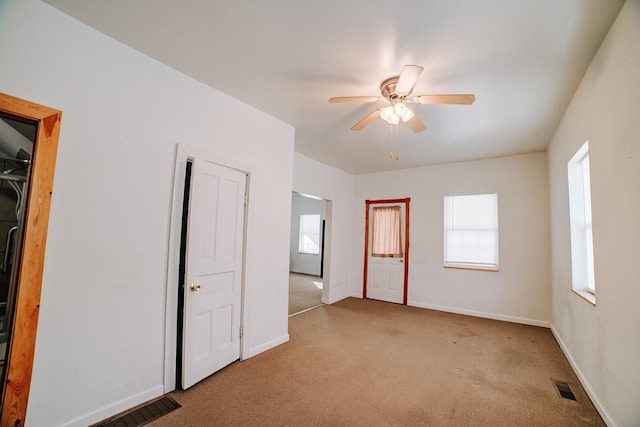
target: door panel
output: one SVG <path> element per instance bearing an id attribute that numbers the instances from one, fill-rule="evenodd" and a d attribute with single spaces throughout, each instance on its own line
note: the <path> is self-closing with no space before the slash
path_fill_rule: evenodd
<path id="1" fill-rule="evenodd" d="M 192 189 L 190 200 L 187 239 L 186 267 L 184 293 L 184 308 L 182 388 L 187 388 L 239 358 L 240 354 L 240 327 L 244 202 L 246 175 L 235 170 L 197 159 L 193 164 Z"/>
<path id="2" fill-rule="evenodd" d="M 397 292 L 402 292 L 402 288 L 401 283 L 403 282 L 404 272 L 402 265 L 398 263 L 395 263 L 388 266 L 389 274 L 388 285 L 388 289 L 392 292 L 396 293 Z"/>

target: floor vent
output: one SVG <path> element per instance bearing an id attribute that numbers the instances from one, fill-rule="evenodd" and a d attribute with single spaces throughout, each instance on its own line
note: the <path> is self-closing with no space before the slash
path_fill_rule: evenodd
<path id="1" fill-rule="evenodd" d="M 570 400 L 577 401 L 577 400 L 570 387 L 568 383 L 563 381 L 553 380 L 553 382 L 560 397 Z"/>
<path id="2" fill-rule="evenodd" d="M 142 405 L 124 412 L 113 417 L 96 424 L 90 427 L 139 427 L 157 419 L 180 407 L 176 401 L 166 395 L 160 398 L 146 403 Z"/>

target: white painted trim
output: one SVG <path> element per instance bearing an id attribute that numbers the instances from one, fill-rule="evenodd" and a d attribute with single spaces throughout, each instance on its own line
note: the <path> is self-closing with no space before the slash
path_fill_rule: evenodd
<path id="1" fill-rule="evenodd" d="M 172 197 L 170 206 L 169 237 L 167 256 L 167 264 L 165 302 L 164 367 L 163 381 L 164 393 L 168 393 L 176 389 L 176 385 L 177 327 L 177 317 L 178 289 L 176 285 L 179 279 L 179 260 L 183 197 L 186 166 L 188 159 L 199 159 L 234 169 L 247 175 L 246 186 L 246 193 L 249 194 L 250 180 L 253 166 L 237 160 L 181 144 L 177 144 L 174 166 L 174 175 Z M 244 309 L 245 302 L 244 285 L 246 255 L 243 252 L 243 271 L 241 321 L 241 327 L 245 330 L 241 339 L 241 358 L 245 358 L 243 352 L 243 344 L 246 336 L 247 314 Z M 248 216 L 249 202 L 245 208 L 243 250 L 246 250 L 247 232 L 246 221 Z"/>
<path id="2" fill-rule="evenodd" d="M 361 290 L 360 292 L 350 292 L 348 296 L 351 297 L 362 299 L 363 299 L 363 295 Z"/>
<path id="3" fill-rule="evenodd" d="M 325 304 L 321 304 L 305 309 L 304 309 L 298 312 L 294 313 L 288 315 L 288 318 L 290 318 L 306 312 L 311 311 L 316 309 L 321 308 L 325 306 Z"/>
<path id="4" fill-rule="evenodd" d="M 426 304 L 413 301 L 408 301 L 407 305 L 417 307 L 453 313 L 497 320 L 534 326 L 549 328 L 550 326 L 550 322 L 533 319 L 524 318 L 493 313 L 482 312 L 471 310 L 462 309 L 454 307 L 443 306 L 430 304 Z"/>
<path id="5" fill-rule="evenodd" d="M 252 173 L 254 166 L 250 164 L 225 156 L 199 149 L 194 147 L 178 144 L 178 150 L 183 152 L 186 158 L 196 158 L 220 165 L 226 167 L 231 168 L 248 175 Z"/>
<path id="6" fill-rule="evenodd" d="M 323 304 L 332 304 L 342 300 L 350 297 L 350 295 L 348 294 L 346 294 L 344 295 L 330 299 L 328 299 L 322 298 L 321 301 Z"/>
<path id="7" fill-rule="evenodd" d="M 588 381 L 569 351 L 568 348 L 553 325 L 551 324 L 550 329 L 555 338 L 574 371 L 584 389 L 600 415 L 603 419 L 606 425 L 610 427 L 616 427 L 616 425 L 603 405 L 598 398 L 596 394 Z"/>
<path id="8" fill-rule="evenodd" d="M 104 406 L 97 410 L 81 416 L 65 423 L 60 426 L 62 427 L 81 427 L 88 426 L 134 407 L 142 404 L 163 395 L 163 385 L 159 385 L 145 391 L 118 401 L 108 405 Z"/>
<path id="9" fill-rule="evenodd" d="M 287 342 L 291 339 L 288 333 L 284 335 L 275 339 L 256 347 L 249 349 L 246 355 L 247 356 L 242 359 L 246 359 L 257 355 L 261 353 L 276 347 L 277 346 Z"/>
<path id="10" fill-rule="evenodd" d="M 187 154 L 181 145 L 177 145 L 174 166 L 174 175 L 171 204 L 170 206 L 169 237 L 167 256 L 167 271 L 165 297 L 165 327 L 164 350 L 164 374 L 163 378 L 164 394 L 175 390 L 176 363 L 177 349 L 177 317 L 178 289 L 176 285 L 179 279 L 179 261 L 181 228 L 182 208 L 184 196 L 184 186 L 187 158 Z"/>

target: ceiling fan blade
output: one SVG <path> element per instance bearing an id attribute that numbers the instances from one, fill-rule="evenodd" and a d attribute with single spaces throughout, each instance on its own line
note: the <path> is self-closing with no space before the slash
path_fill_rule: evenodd
<path id="1" fill-rule="evenodd" d="M 412 90 L 416 83 L 424 68 L 416 65 L 405 65 L 400 75 L 395 89 L 395 93 L 401 96 L 405 96 L 409 94 Z"/>
<path id="2" fill-rule="evenodd" d="M 334 97 L 329 99 L 329 103 L 355 102 L 376 102 L 384 100 L 384 98 L 376 96 L 348 96 L 346 97 Z"/>
<path id="3" fill-rule="evenodd" d="M 427 128 L 418 116 L 414 114 L 411 118 L 406 121 L 405 123 L 409 125 L 413 131 L 417 133 L 423 131 Z"/>
<path id="4" fill-rule="evenodd" d="M 475 96 L 472 94 L 443 94 L 439 95 L 419 95 L 411 99 L 411 101 L 420 104 L 448 104 L 471 105 L 475 100 Z"/>
<path id="5" fill-rule="evenodd" d="M 381 109 L 378 109 L 370 114 L 354 125 L 351 129 L 351 130 L 355 131 L 359 131 L 379 116 Z"/>

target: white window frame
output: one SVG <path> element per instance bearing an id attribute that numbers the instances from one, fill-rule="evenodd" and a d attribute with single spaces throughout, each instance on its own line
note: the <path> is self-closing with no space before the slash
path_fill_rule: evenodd
<path id="1" fill-rule="evenodd" d="M 321 214 L 301 214 L 299 218 L 300 222 L 299 225 L 298 252 L 302 254 L 318 255 L 320 254 Z M 317 230 L 308 228 L 305 218 L 307 217 L 315 220 L 317 224 Z M 308 238 L 314 243 L 314 247 L 308 247 L 309 241 Z"/>
<path id="2" fill-rule="evenodd" d="M 579 295 L 595 305 L 595 274 L 593 248 L 590 171 L 589 146 L 587 140 L 567 163 L 569 200 L 569 213 L 571 245 L 572 281 L 572 290 Z"/>
<path id="3" fill-rule="evenodd" d="M 446 268 L 454 268 L 493 271 L 499 271 L 499 242 L 498 197 L 497 193 L 487 193 L 483 194 L 444 195 L 444 259 L 443 266 Z M 455 240 L 459 240 L 461 233 L 469 232 L 469 237 L 478 232 L 489 233 L 493 235 L 488 239 L 493 241 L 493 254 L 487 258 L 482 259 L 470 257 L 470 255 L 460 255 L 460 250 L 456 251 L 455 248 L 460 246 L 460 244 L 456 244 Z M 467 202 L 477 198 L 478 203 L 492 204 L 491 210 L 486 212 L 492 216 L 486 219 L 483 224 L 479 224 L 473 228 L 468 229 L 456 232 L 456 223 L 467 222 L 464 218 L 469 218 L 464 211 L 455 211 L 456 200 L 462 200 L 464 197 Z M 484 197 L 484 201 L 480 200 Z M 458 255 L 454 254 L 458 251 Z"/>

